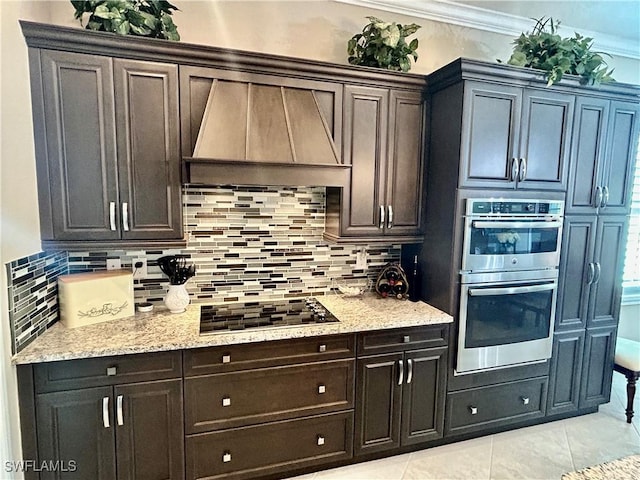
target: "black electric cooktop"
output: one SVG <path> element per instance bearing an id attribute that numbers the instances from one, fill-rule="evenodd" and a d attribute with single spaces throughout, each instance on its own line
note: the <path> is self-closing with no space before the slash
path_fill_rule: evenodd
<path id="1" fill-rule="evenodd" d="M 200 322 L 200 334 L 205 334 L 229 331 L 237 331 L 256 328 L 289 327 L 311 324 L 338 322 L 337 318 L 327 310 L 313 297 L 303 299 L 295 299 L 264 302 L 234 303 L 215 305 L 201 305 Z"/>

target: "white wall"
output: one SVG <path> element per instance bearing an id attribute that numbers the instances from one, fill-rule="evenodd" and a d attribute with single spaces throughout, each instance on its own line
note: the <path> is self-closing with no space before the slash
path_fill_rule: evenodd
<path id="1" fill-rule="evenodd" d="M 419 59 L 412 72 L 426 74 L 460 56 L 490 61 L 509 58 L 511 50 L 511 37 L 387 13 L 329 1 L 271 1 L 267 2 L 221 1 L 172 1 L 182 10 L 173 16 L 184 42 L 197 43 L 342 63 L 346 63 L 346 42 L 367 23 L 365 16 L 372 15 L 402 23 L 414 22 L 422 25 L 416 36 L 420 40 Z M 4 263 L 39 251 L 39 234 L 27 56 L 27 51 L 17 20 L 21 19 L 68 26 L 79 26 L 73 18 L 73 8 L 68 1 L 34 1 L 0 0 L 0 37 L 1 41 L 0 78 L 1 123 L 0 142 L 0 263 Z M 19 458 L 19 443 L 15 379 L 9 358 L 10 354 L 6 291 L 6 273 L 3 267 L 0 279 L 0 302 L 2 342 L 0 346 L 0 382 L 7 387 L 0 391 L 0 461 Z M 640 84 L 640 61 L 614 57 L 609 63 L 616 68 L 616 80 Z M 549 3 L 549 15 L 553 15 L 553 4 Z"/>

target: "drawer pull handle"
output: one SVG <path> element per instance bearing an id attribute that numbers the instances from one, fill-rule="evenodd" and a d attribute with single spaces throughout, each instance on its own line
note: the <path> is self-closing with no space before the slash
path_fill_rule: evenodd
<path id="1" fill-rule="evenodd" d="M 231 356 L 228 354 L 226 354 L 222 356 L 222 363 L 230 363 L 231 361 Z"/>
<path id="2" fill-rule="evenodd" d="M 225 463 L 231 462 L 232 457 L 230 452 L 225 452 L 222 457 L 222 461 Z"/>
<path id="3" fill-rule="evenodd" d="M 471 414 L 472 415 L 476 415 L 478 412 L 478 408 L 470 405 L 469 410 Z"/>
<path id="4" fill-rule="evenodd" d="M 109 397 L 103 397 L 102 406 L 102 410 L 103 422 L 104 428 L 109 428 L 110 426 L 109 405 Z"/>
<path id="5" fill-rule="evenodd" d="M 527 397 L 521 397 L 521 400 L 524 405 L 528 405 L 530 403 L 530 399 Z"/>
<path id="6" fill-rule="evenodd" d="M 123 414 L 123 395 L 118 395 L 117 398 L 117 410 L 116 408 L 117 416 L 117 424 L 120 426 L 124 425 Z"/>
<path id="7" fill-rule="evenodd" d="M 403 338 L 403 343 L 410 343 L 411 341 L 411 339 L 409 335 L 405 335 Z"/>
<path id="8" fill-rule="evenodd" d="M 326 348 L 327 348 L 325 344 L 321 344 L 320 346 L 319 344 L 319 352 L 326 352 Z"/>
<path id="9" fill-rule="evenodd" d="M 117 374 L 117 367 L 115 366 L 111 366 L 113 367 L 108 367 L 106 370 L 106 375 L 109 376 L 116 376 Z"/>
<path id="10" fill-rule="evenodd" d="M 231 406 L 231 401 L 230 397 L 224 397 L 222 400 L 222 406 L 225 407 Z"/>
<path id="11" fill-rule="evenodd" d="M 324 445 L 325 444 L 325 440 L 324 436 L 320 435 L 318 435 L 317 438 L 317 445 L 320 446 Z"/>
<path id="12" fill-rule="evenodd" d="M 326 386 L 324 385 L 319 385 L 318 388 L 318 394 L 324 394 L 326 391 Z"/>

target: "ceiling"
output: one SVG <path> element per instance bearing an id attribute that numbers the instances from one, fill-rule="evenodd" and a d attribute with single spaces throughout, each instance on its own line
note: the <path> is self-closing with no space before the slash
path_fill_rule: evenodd
<path id="1" fill-rule="evenodd" d="M 572 36 L 575 31 L 594 40 L 594 46 L 596 50 L 634 59 L 640 60 L 640 0 L 540 0 L 536 1 L 520 0 L 334 0 L 339 2 L 352 4 L 389 11 L 511 36 L 516 36 L 523 32 L 530 31 L 534 25 L 533 18 L 550 17 L 561 21 L 562 26 L 559 32 L 562 36 Z"/>
<path id="2" fill-rule="evenodd" d="M 527 18 L 539 18 L 545 16 L 561 20 L 563 25 L 572 27 L 580 32 L 585 31 L 598 32 L 640 42 L 640 0 L 618 0 L 596 1 L 573 0 L 551 1 L 504 0 L 500 1 L 482 0 L 455 0 L 451 2 L 500 12 Z"/>

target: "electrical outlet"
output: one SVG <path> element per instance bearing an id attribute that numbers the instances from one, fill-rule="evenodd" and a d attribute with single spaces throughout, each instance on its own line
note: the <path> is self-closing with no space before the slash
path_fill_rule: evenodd
<path id="1" fill-rule="evenodd" d="M 107 259 L 106 262 L 106 266 L 107 270 L 121 269 L 121 260 L 119 259 Z"/>
<path id="2" fill-rule="evenodd" d="M 132 260 L 132 264 L 133 276 L 134 279 L 142 279 L 146 278 L 148 273 L 147 268 L 147 258 L 137 258 Z"/>
<path id="3" fill-rule="evenodd" d="M 367 269 L 367 252 L 365 248 L 361 248 L 356 254 L 356 266 L 355 264 L 356 269 L 365 270 Z"/>

